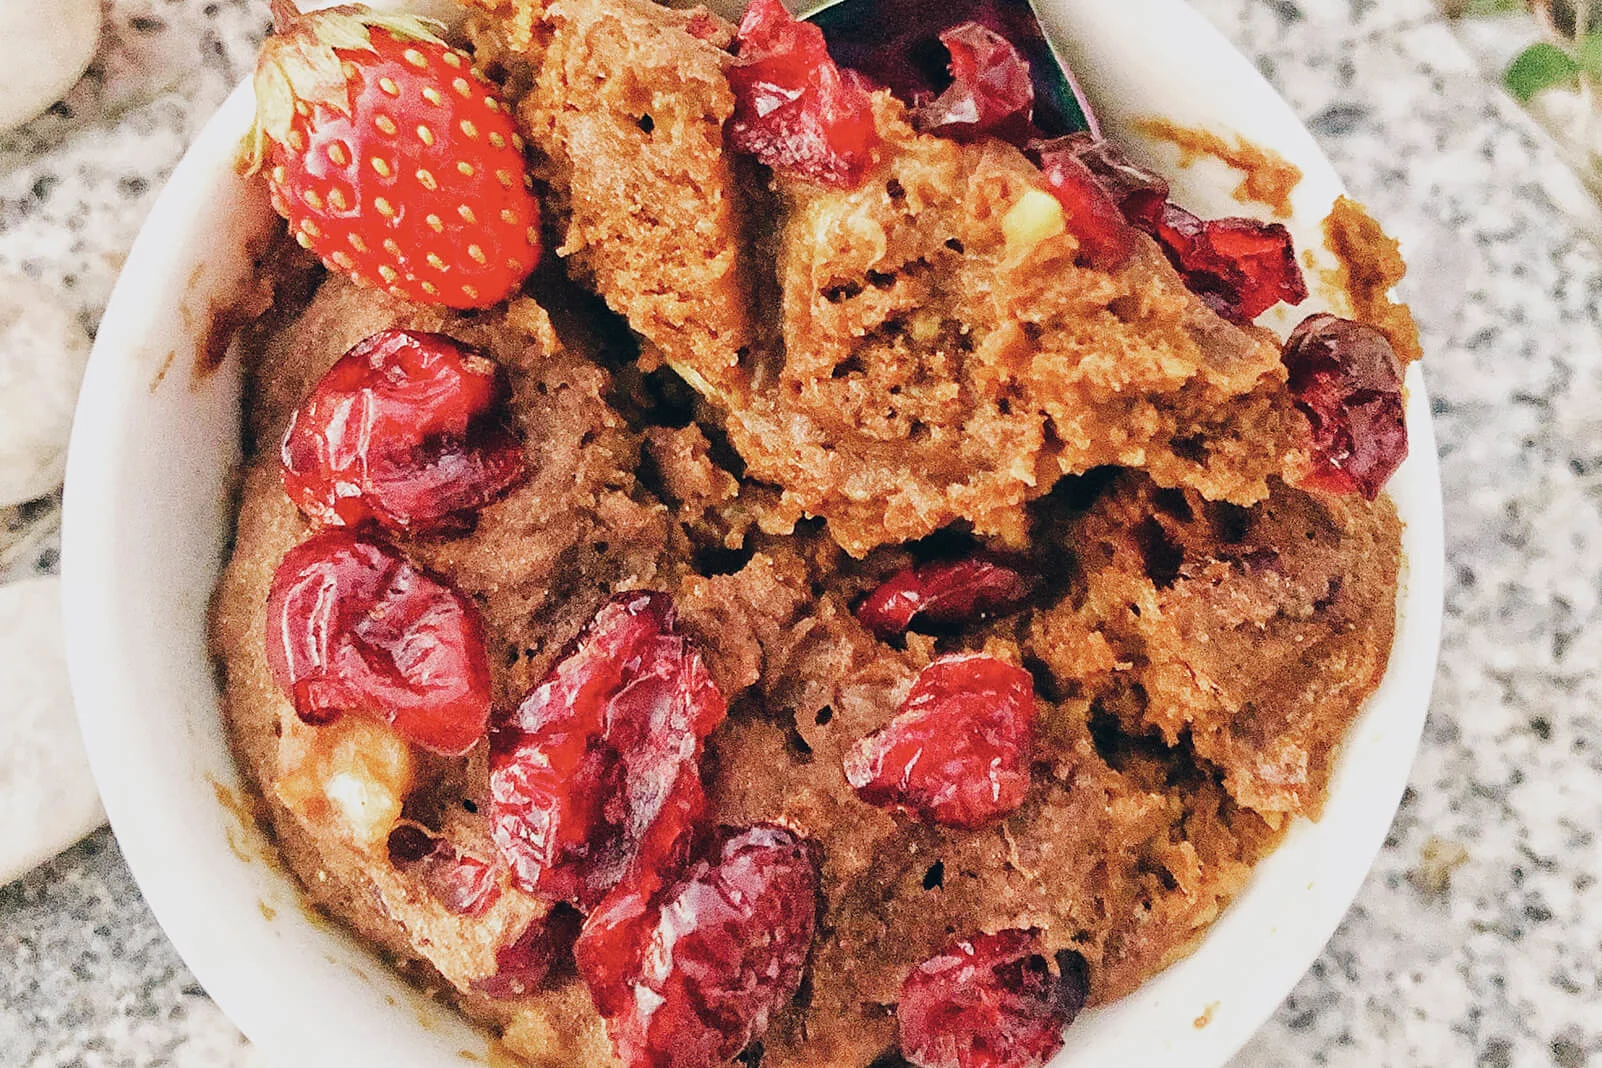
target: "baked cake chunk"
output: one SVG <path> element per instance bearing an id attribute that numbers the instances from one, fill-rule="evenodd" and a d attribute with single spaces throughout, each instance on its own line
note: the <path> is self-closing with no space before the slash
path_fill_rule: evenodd
<path id="1" fill-rule="evenodd" d="M 783 347 L 759 373 L 750 402 L 727 401 L 730 433 L 752 476 L 778 484 L 793 515 L 823 515 L 840 544 L 857 556 L 876 545 L 916 539 L 959 519 L 1015 545 L 1027 534 L 1026 503 L 1046 493 L 1060 477 L 1111 464 L 1146 469 L 1160 484 L 1193 487 L 1210 498 L 1250 503 L 1267 495 L 1267 480 L 1297 462 L 1293 433 L 1302 419 L 1290 408 L 1278 346 L 1264 332 L 1227 323 L 1188 290 L 1153 242 L 1137 234 L 1133 260 L 1111 273 L 1086 265 L 1060 206 L 1023 154 L 996 140 L 970 145 L 912 132 L 894 100 L 878 98 L 883 163 L 859 188 L 840 192 L 789 178 L 776 181 L 786 207 L 779 231 L 778 277 L 783 289 Z"/>
<path id="2" fill-rule="evenodd" d="M 752 345 L 751 299 L 741 247 L 744 223 L 731 155 L 725 151 L 723 128 L 735 105 L 725 74 L 730 27 L 701 10 L 678 11 L 643 0 L 560 0 L 549 5 L 481 1 L 483 6 L 508 9 L 501 18 L 480 20 L 474 30 L 481 57 L 508 66 L 531 84 L 516 109 L 532 150 L 534 174 L 549 187 L 546 203 L 560 237 L 556 249 L 576 278 L 595 288 L 661 358 L 712 388 L 731 389 L 742 357 Z"/>
<path id="3" fill-rule="evenodd" d="M 783 490 L 767 525 L 779 531 L 805 515 L 825 517 L 835 538 L 852 553 L 919 537 L 957 520 L 1016 544 L 1024 537 L 1026 506 L 1061 478 L 1108 463 L 1143 468 L 1159 482 L 1246 504 L 1266 496 L 1268 478 L 1299 470 L 1305 422 L 1289 403 L 1277 346 L 1266 333 L 1226 322 L 1189 291 L 1152 241 L 1136 234 L 1133 260 L 1111 273 L 1089 266 L 1038 170 L 1018 151 L 996 140 L 971 145 L 913 132 L 899 103 L 882 93 L 875 99 L 882 159 L 860 188 L 841 190 L 775 176 L 778 216 L 771 227 L 746 227 L 738 204 L 768 202 L 738 184 L 721 128 L 734 107 L 726 76 L 728 27 L 702 12 L 681 13 L 637 1 L 560 0 L 547 8 L 517 3 L 517 18 L 489 21 L 478 37 L 491 60 L 525 65 L 532 87 L 518 108 L 565 235 L 559 252 L 640 334 L 648 360 L 664 359 L 718 407 L 751 476 Z M 778 250 L 772 283 L 753 277 L 754 248 Z M 759 324 L 773 320 L 781 336 L 765 338 Z M 764 311 L 765 294 L 777 289 L 779 307 Z"/>
<path id="4" fill-rule="evenodd" d="M 1274 481 L 1269 498 L 1251 509 L 1207 501 L 1197 493 L 1158 489 L 1148 478 L 1124 475 L 1076 529 L 1068 544 L 1079 554 L 1086 581 L 1085 607 L 1120 662 L 1130 665 L 1111 685 L 1103 706 L 1130 733 L 1156 732 L 1167 745 L 1189 744 L 1199 759 L 1221 770 L 1225 787 L 1238 802 L 1258 812 L 1318 815 L 1350 709 L 1376 686 L 1387 665 L 1395 627 L 1394 588 L 1400 563 L 1398 519 L 1388 498 L 1374 502 L 1305 492 Z"/>

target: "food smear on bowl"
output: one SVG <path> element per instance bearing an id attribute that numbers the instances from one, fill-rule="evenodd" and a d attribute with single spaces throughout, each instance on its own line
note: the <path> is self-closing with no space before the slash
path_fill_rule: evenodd
<path id="1" fill-rule="evenodd" d="M 1409 308 L 1393 299 L 1390 292 L 1407 271 L 1397 241 L 1389 236 L 1361 205 L 1348 197 L 1339 197 L 1324 222 L 1325 246 L 1335 258 L 1337 265 L 1330 280 L 1336 290 L 1347 295 L 1354 319 L 1384 332 L 1397 356 L 1405 363 L 1410 363 L 1423 357 L 1417 326 Z"/>
<path id="2" fill-rule="evenodd" d="M 212 634 L 233 748 L 308 899 L 535 1065 L 870 1065 L 889 1054 L 922 1068 L 1041 1065 L 1072 1039 L 1076 1013 L 1126 994 L 1192 948 L 1296 817 L 1317 817 L 1345 731 L 1385 673 L 1395 624 L 1400 529 L 1383 485 L 1407 453 L 1400 384 L 1414 353 L 1393 337 L 1395 265 L 1350 266 L 1378 323 L 1314 314 L 1284 343 L 1253 320 L 1307 293 L 1289 233 L 1273 221 L 1198 218 L 1114 143 L 1045 115 L 1039 52 L 984 3 L 965 16 L 904 3 L 901 38 L 925 42 L 917 88 L 853 65 L 856 51 L 770 0 L 755 0 L 739 24 L 642 0 L 474 0 L 460 51 L 420 23 L 348 8 L 303 17 L 282 3 L 262 62 L 259 160 L 286 224 L 262 263 L 272 307 L 244 329 L 246 465 L 233 549 L 215 601 Z"/>
<path id="3" fill-rule="evenodd" d="M 1276 153 L 1253 144 L 1238 136 L 1231 142 L 1212 131 L 1185 127 L 1161 118 L 1149 118 L 1135 123 L 1140 132 L 1150 138 L 1169 142 L 1180 150 L 1180 166 L 1187 166 L 1200 157 L 1212 157 L 1241 173 L 1243 178 L 1232 194 L 1239 202 L 1254 201 L 1270 208 L 1276 218 L 1289 218 L 1292 214 L 1291 198 L 1303 178 L 1301 170 Z"/>

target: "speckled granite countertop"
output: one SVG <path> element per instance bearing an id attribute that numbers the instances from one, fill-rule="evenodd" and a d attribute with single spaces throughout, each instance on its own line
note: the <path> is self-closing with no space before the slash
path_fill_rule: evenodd
<path id="1" fill-rule="evenodd" d="M 1585 233 L 1602 233 L 1595 211 L 1536 130 L 1488 84 L 1476 56 L 1487 52 L 1483 33 L 1467 47 L 1424 0 L 1195 0 L 1261 67 L 1310 125 L 1356 194 L 1403 239 L 1417 277 L 1410 291 L 1424 329 L 1445 485 L 1449 575 L 1444 652 L 1432 716 L 1409 790 L 1386 848 L 1346 921 L 1312 971 L 1236 1062 L 1246 1068 L 1286 1065 L 1602 1065 L 1602 676 L 1602 251 Z M 87 325 L 96 322 L 125 252 L 164 178 L 199 125 L 246 70 L 266 20 L 256 0 L 109 0 L 106 41 L 92 74 L 55 112 L 17 134 L 0 135 L 0 269 L 17 269 L 63 288 Z M 0 893 L 0 1066 L 237 1066 L 261 1064 L 177 959 L 142 903 L 108 832 L 102 832 Z M 46 544 L 36 566 L 54 567 Z"/>

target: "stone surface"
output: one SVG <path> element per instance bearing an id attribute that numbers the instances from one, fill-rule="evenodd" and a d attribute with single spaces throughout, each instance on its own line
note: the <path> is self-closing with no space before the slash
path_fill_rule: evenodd
<path id="1" fill-rule="evenodd" d="M 5 744 L 0 746 L 0 792 L 7 818 L 0 825 L 0 880 L 10 882 L 63 850 L 106 821 L 73 714 L 60 612 L 60 579 L 40 577 L 0 586 L 0 695 L 4 695 Z"/>
<path id="2" fill-rule="evenodd" d="M 1195 0 L 1292 102 L 1361 198 L 1404 240 L 1416 274 L 1409 287 L 1424 330 L 1445 482 L 1449 577 L 1443 658 L 1432 714 L 1410 789 L 1382 857 L 1324 956 L 1235 1063 L 1237 1068 L 1299 1065 L 1602 1066 L 1602 727 L 1602 357 L 1602 253 L 1586 234 L 1602 232 L 1592 206 L 1539 131 L 1488 83 L 1483 57 L 1505 55 L 1480 32 L 1469 50 L 1425 0 Z M 265 25 L 264 4 L 194 0 L 110 0 L 103 57 L 62 108 L 0 142 L 0 270 L 19 270 L 63 288 L 87 327 L 95 322 L 129 242 L 181 149 L 245 68 Z M 144 908 L 110 837 L 103 831 L 0 894 L 0 1065 L 261 1067 L 187 973 Z M 53 568 L 46 504 L 30 520 L 47 524 L 21 571 Z"/>

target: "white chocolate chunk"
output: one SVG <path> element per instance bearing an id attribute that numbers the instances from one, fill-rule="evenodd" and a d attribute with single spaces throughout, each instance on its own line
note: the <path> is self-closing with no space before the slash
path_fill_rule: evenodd
<path id="1" fill-rule="evenodd" d="M 91 346 L 86 332 L 52 290 L 23 276 L 0 276 L 0 507 L 7 507 L 50 494 L 61 485 L 75 402 Z"/>
<path id="2" fill-rule="evenodd" d="M 411 747 L 386 725 L 348 714 L 327 726 L 309 727 L 295 722 L 286 731 L 280 746 L 281 773 L 274 787 L 280 799 L 310 828 L 333 831 L 359 850 L 373 851 L 382 847 L 401 815 L 403 803 L 414 785 L 415 769 Z"/>
<path id="3" fill-rule="evenodd" d="M 334 774 L 324 784 L 324 793 L 353 841 L 371 846 L 386 837 L 399 817 L 401 798 L 384 784 L 370 777 L 348 771 Z"/>
<path id="4" fill-rule="evenodd" d="M 1037 189 L 1028 189 L 1023 194 L 1002 219 L 1002 228 L 1009 255 L 1023 255 L 1044 240 L 1062 233 L 1066 226 L 1063 209 L 1059 201 L 1051 194 Z"/>

